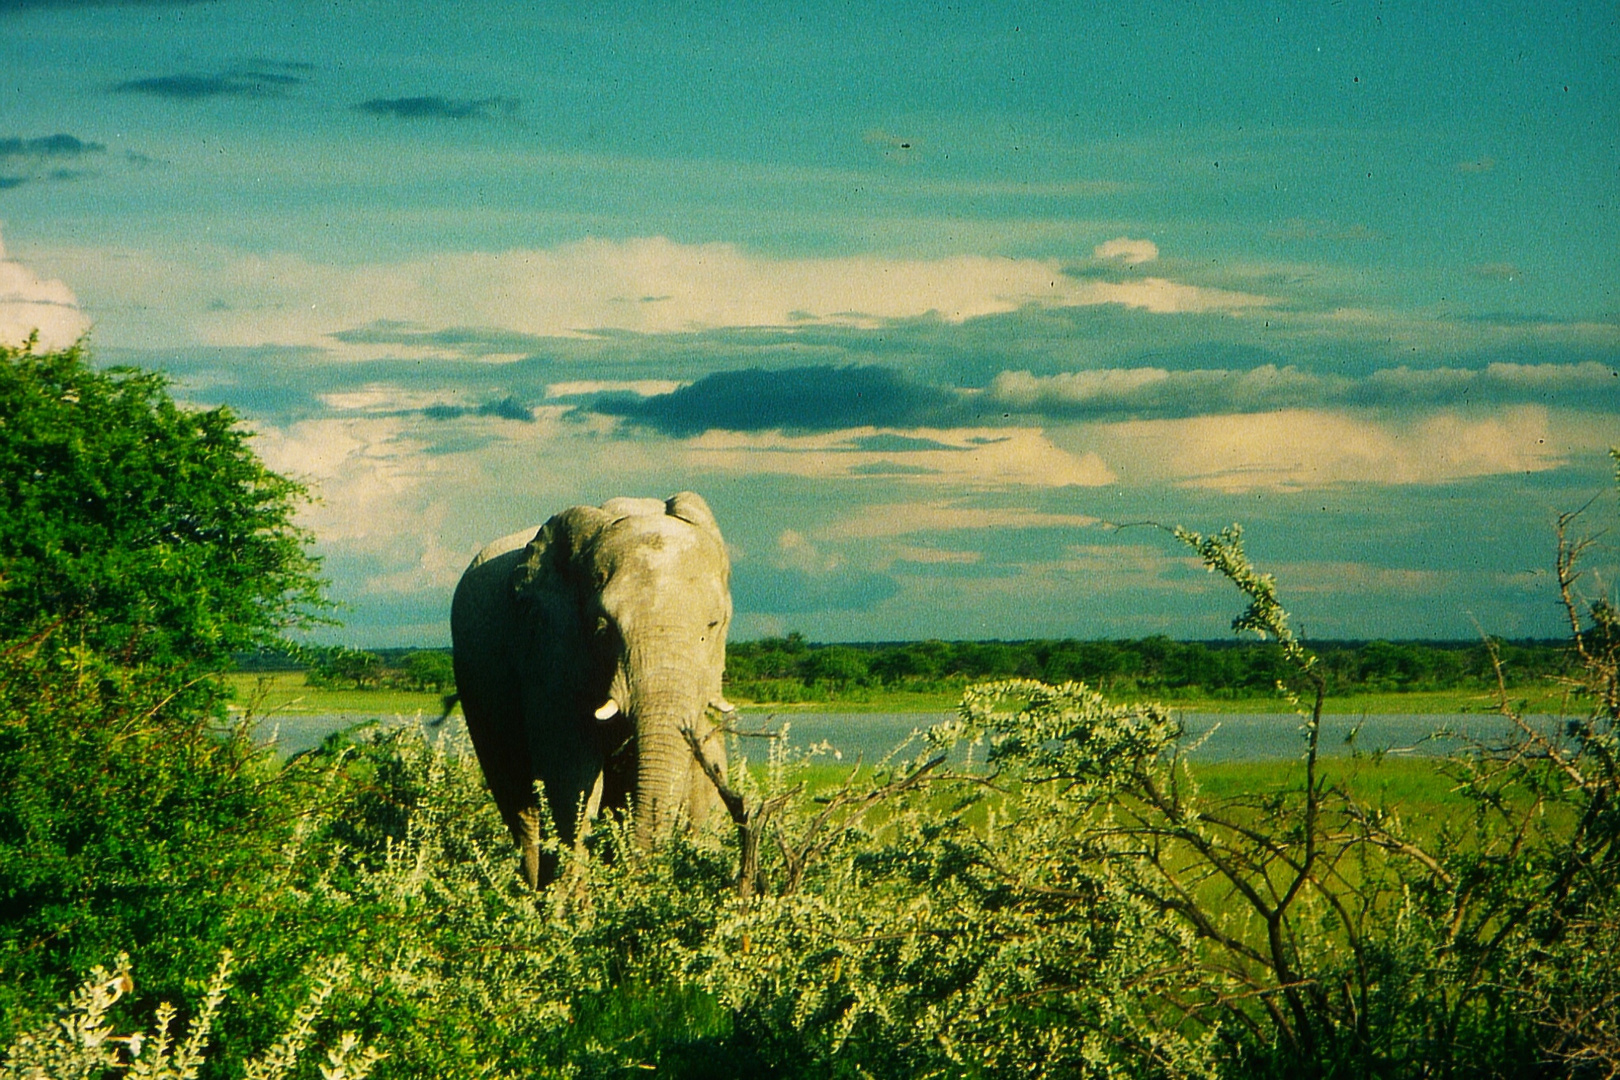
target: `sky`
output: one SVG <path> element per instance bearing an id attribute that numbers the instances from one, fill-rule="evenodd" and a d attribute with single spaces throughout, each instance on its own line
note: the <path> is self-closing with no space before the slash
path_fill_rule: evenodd
<path id="1" fill-rule="evenodd" d="M 1620 443 L 1620 16 L 1614 3 L 1219 3 L 742 5 L 0 0 L 0 340 L 87 341 L 96 362 L 164 369 L 186 402 L 234 409 L 263 459 L 319 496 L 304 513 L 346 625 L 328 638 L 370 647 L 447 644 L 449 594 L 479 546 L 577 504 L 695 489 L 711 502 L 732 552 L 735 640 L 798 631 L 815 641 L 1227 635 L 1241 598 L 1152 522 L 1210 532 L 1235 522 L 1307 637 L 1328 638 L 1547 637 L 1565 630 L 1552 574 L 1554 517 L 1588 502 L 1591 529 L 1614 523 L 1612 444 Z M 1614 537 L 1595 547 L 1585 595 L 1614 596 Z"/>

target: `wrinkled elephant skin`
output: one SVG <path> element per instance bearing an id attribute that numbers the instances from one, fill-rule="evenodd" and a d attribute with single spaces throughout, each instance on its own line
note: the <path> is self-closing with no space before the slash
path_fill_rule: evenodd
<path id="1" fill-rule="evenodd" d="M 470 734 L 492 794 L 522 853 L 525 878 L 536 888 L 555 878 L 556 859 L 541 852 L 538 780 L 562 844 L 574 843 L 583 816 L 594 817 L 600 808 L 633 806 L 637 840 L 645 845 L 679 821 L 701 823 L 718 800 L 682 732 L 696 731 L 712 763 L 724 767 L 724 750 L 708 719 L 710 707 L 729 710 L 720 692 L 731 609 L 728 556 L 715 519 L 702 498 L 685 491 L 666 499 L 614 499 L 599 507 L 574 507 L 551 518 L 544 526 L 512 534 L 485 547 L 464 573 L 451 606 L 456 684 Z"/>

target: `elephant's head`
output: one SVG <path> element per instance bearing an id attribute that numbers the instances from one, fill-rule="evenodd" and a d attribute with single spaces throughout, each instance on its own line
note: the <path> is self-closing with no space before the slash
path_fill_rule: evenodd
<path id="1" fill-rule="evenodd" d="M 546 682 L 574 697 L 561 707 L 607 746 L 628 740 L 618 755 L 633 754 L 635 767 L 621 770 L 634 803 L 637 838 L 645 844 L 683 812 L 699 820 L 715 800 L 712 788 L 699 769 L 682 729 L 708 735 L 707 709 L 731 710 L 722 695 L 725 643 L 731 615 L 728 556 L 715 519 L 703 498 L 685 491 L 668 499 L 614 499 L 599 507 L 575 507 L 552 518 L 529 545 L 512 579 L 520 598 L 539 606 L 548 636 L 568 635 L 575 646 L 551 662 L 577 665 L 575 672 Z M 723 767 L 724 752 L 718 738 L 708 738 L 704 746 L 711 761 Z"/>

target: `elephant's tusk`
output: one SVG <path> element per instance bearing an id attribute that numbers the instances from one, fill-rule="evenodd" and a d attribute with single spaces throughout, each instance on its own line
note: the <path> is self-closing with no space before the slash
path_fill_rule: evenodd
<path id="1" fill-rule="evenodd" d="M 593 786 L 584 806 L 585 816 L 588 821 L 594 821 L 599 816 L 604 788 L 604 773 L 598 772 L 594 781 Z"/>
<path id="2" fill-rule="evenodd" d="M 721 713 L 729 714 L 736 711 L 737 706 L 723 698 L 716 698 L 712 704 Z"/>
<path id="3" fill-rule="evenodd" d="M 617 702 L 610 697 L 602 706 L 595 710 L 594 716 L 597 721 L 606 722 L 619 714 L 620 708 Z"/>

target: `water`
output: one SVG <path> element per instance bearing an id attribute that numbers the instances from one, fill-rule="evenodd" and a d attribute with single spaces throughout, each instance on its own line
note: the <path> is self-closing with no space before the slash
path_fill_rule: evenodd
<path id="1" fill-rule="evenodd" d="M 1322 756 L 1348 756 L 1356 751 L 1435 756 L 1466 749 L 1471 739 L 1487 743 L 1503 741 L 1511 732 L 1508 720 L 1496 715 L 1456 714 L 1452 715 L 1325 715 L 1318 749 Z M 782 713 L 769 722 L 747 716 L 737 725 L 744 729 L 789 725 L 790 743 L 803 747 L 826 741 L 833 748 L 829 756 L 848 761 L 860 756 L 870 763 L 880 759 L 914 731 L 954 718 L 954 713 L 898 714 Z M 1284 760 L 1304 755 L 1305 746 L 1301 718 L 1292 714 L 1240 714 L 1181 712 L 1193 761 L 1234 761 Z M 1555 717 L 1530 717 L 1541 731 L 1558 731 L 1562 724 Z M 751 758 L 764 756 L 764 749 L 754 752 L 744 745 L 743 749 Z M 1451 734 L 1435 737 L 1443 729 Z"/>
<path id="2" fill-rule="evenodd" d="M 1486 742 L 1501 741 L 1511 733 L 1506 719 L 1487 713 L 1445 715 L 1325 715 L 1319 748 L 1325 757 L 1383 751 L 1403 755 L 1436 755 L 1466 748 L 1465 736 Z M 955 717 L 953 713 L 880 713 L 786 712 L 776 714 L 748 711 L 735 724 L 743 732 L 777 731 L 787 724 L 791 746 L 802 749 L 826 743 L 822 761 L 877 763 L 915 731 Z M 1304 748 L 1300 717 L 1290 714 L 1225 714 L 1186 712 L 1179 714 L 1189 732 L 1188 745 L 1207 735 L 1190 753 L 1193 761 L 1232 761 L 1284 760 L 1302 755 Z M 350 714 L 287 715 L 262 720 L 255 732 L 262 741 L 274 739 L 279 750 L 288 756 L 318 745 L 328 734 L 357 724 L 376 721 L 387 727 L 424 722 L 421 717 L 373 716 Z M 752 760 L 761 761 L 768 755 L 767 739 L 743 737 L 739 749 Z M 1557 731 L 1562 723 L 1555 717 L 1539 716 L 1530 718 L 1541 730 Z M 463 731 L 459 715 L 446 723 L 442 731 Z M 1454 733 L 1448 738 L 1433 738 L 1441 728 Z M 922 748 L 914 743 L 906 757 Z"/>

